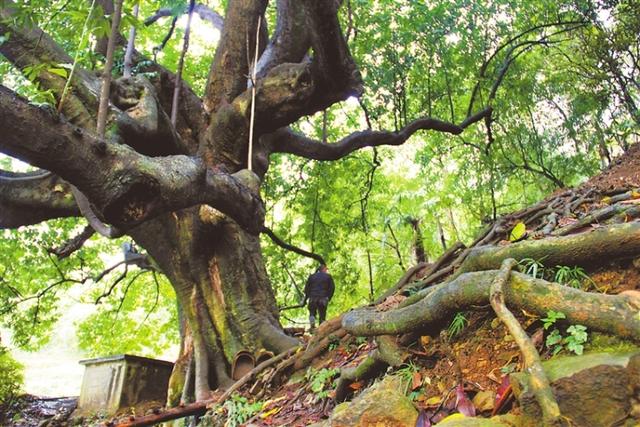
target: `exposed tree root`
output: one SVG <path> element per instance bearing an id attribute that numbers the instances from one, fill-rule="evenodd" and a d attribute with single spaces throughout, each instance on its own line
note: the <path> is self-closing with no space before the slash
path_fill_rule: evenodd
<path id="1" fill-rule="evenodd" d="M 299 370 L 307 367 L 313 359 L 325 351 L 334 340 L 343 338 L 347 333 L 342 327 L 342 315 L 323 322 L 318 328 L 312 338 L 309 342 L 304 352 L 299 353 L 295 362 L 294 367 L 295 370 Z"/>
<path id="2" fill-rule="evenodd" d="M 353 382 L 360 381 L 365 381 L 374 377 L 388 366 L 398 367 L 407 360 L 408 353 L 402 350 L 394 336 L 383 335 L 376 337 L 377 348 L 356 367 L 342 369 L 340 375 L 335 392 L 335 400 L 338 402 L 345 400 L 349 393 L 349 387 Z"/>
<path id="3" fill-rule="evenodd" d="M 591 225 L 589 224 L 597 223 L 604 221 L 616 215 L 623 213 L 634 206 L 628 204 L 618 203 L 595 211 L 585 216 L 578 221 L 554 231 L 551 234 L 555 236 L 565 236 L 579 229 Z"/>
<path id="4" fill-rule="evenodd" d="M 503 261 L 502 266 L 496 275 L 490 287 L 490 303 L 497 316 L 507 327 L 522 353 L 526 371 L 531 375 L 531 384 L 532 390 L 541 408 L 543 416 L 543 425 L 548 426 L 563 425 L 559 407 L 556 401 L 548 379 L 544 372 L 539 355 L 533 343 L 516 318 L 505 305 L 503 291 L 503 286 L 508 282 L 511 272 L 518 262 L 511 258 Z"/>
<path id="5" fill-rule="evenodd" d="M 392 295 L 397 291 L 406 285 L 413 276 L 420 270 L 429 266 L 429 264 L 425 262 L 421 262 L 408 269 L 403 276 L 399 279 L 397 283 L 380 296 L 379 298 L 374 301 L 374 304 L 379 304 L 383 302 L 386 298 Z"/>
<path id="6" fill-rule="evenodd" d="M 640 319 L 637 301 L 628 295 L 606 295 L 590 293 L 538 279 L 513 271 L 504 290 L 505 299 L 510 306 L 517 307 L 542 316 L 549 310 L 562 311 L 570 323 L 586 325 L 589 329 L 616 334 L 623 338 L 640 341 Z M 385 312 L 380 312 L 370 309 L 351 311 L 343 316 L 342 326 L 351 334 L 364 336 L 400 334 L 408 332 L 433 330 L 440 327 L 457 312 L 488 304 L 490 287 L 498 271 L 486 271 L 466 273 L 448 282 L 435 286 L 428 295 L 410 306 Z"/>
<path id="7" fill-rule="evenodd" d="M 640 252 L 640 223 L 635 222 L 626 224 L 614 225 L 575 235 L 516 243 L 506 246 L 487 246 L 473 248 L 456 273 L 457 275 L 468 272 L 497 269 L 504 259 L 511 258 L 518 259 L 531 258 L 549 265 L 582 265 L 595 266 L 612 259 L 620 259 L 638 256 Z"/>
<path id="8" fill-rule="evenodd" d="M 294 365 L 294 369 L 298 370 L 306 368 L 313 360 L 316 357 L 323 353 L 328 348 L 331 343 L 343 338 L 347 335 L 347 330 L 341 328 L 319 340 L 314 346 L 308 346 L 306 351 L 299 356 Z"/>

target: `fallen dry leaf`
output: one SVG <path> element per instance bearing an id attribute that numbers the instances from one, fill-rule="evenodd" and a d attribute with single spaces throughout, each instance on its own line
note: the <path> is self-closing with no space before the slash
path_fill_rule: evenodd
<path id="1" fill-rule="evenodd" d="M 412 383 L 411 390 L 413 391 L 421 387 L 422 383 L 422 377 L 420 373 L 421 372 L 414 372 L 412 376 Z"/>

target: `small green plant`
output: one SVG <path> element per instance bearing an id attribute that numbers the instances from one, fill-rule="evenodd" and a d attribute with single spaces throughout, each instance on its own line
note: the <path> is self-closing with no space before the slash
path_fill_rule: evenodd
<path id="1" fill-rule="evenodd" d="M 458 312 L 453 319 L 450 324 L 448 328 L 448 335 L 450 339 L 462 332 L 468 323 L 468 319 L 464 315 L 462 312 Z"/>
<path id="2" fill-rule="evenodd" d="M 508 375 L 516 371 L 517 365 L 516 363 L 509 363 L 500 368 L 500 372 L 504 375 Z"/>
<path id="3" fill-rule="evenodd" d="M 223 405 L 227 413 L 226 418 L 225 427 L 236 427 L 243 424 L 261 410 L 263 406 L 263 402 L 259 401 L 252 403 L 249 402 L 247 398 L 237 394 L 233 394 Z"/>
<path id="4" fill-rule="evenodd" d="M 555 311 L 554 310 L 550 310 L 548 311 L 547 312 L 547 317 L 540 319 L 544 322 L 543 324 L 544 330 L 548 330 L 550 326 L 555 325 L 556 322 L 560 319 L 565 319 L 566 317 L 564 313 Z"/>
<path id="5" fill-rule="evenodd" d="M 563 336 L 557 326 L 548 334 L 545 343 L 546 346 L 554 356 L 566 349 L 574 354 L 581 355 L 584 350 L 584 345 L 588 339 L 587 328 L 582 325 L 571 325 L 566 330 L 566 336 Z M 547 312 L 547 317 L 541 319 L 545 330 L 549 330 L 552 326 L 556 326 L 557 321 L 566 318 L 564 313 L 551 310 Z"/>
<path id="6" fill-rule="evenodd" d="M 328 350 L 331 351 L 335 350 L 338 347 L 340 343 L 340 338 L 334 335 L 331 335 L 327 338 L 329 338 L 329 343 Z"/>
<path id="7" fill-rule="evenodd" d="M 571 325 L 567 330 L 568 335 L 564 340 L 567 349 L 572 352 L 578 355 L 582 355 L 584 348 L 584 343 L 586 343 L 588 339 L 587 328 L 582 325 Z"/>
<path id="8" fill-rule="evenodd" d="M 337 375 L 340 372 L 339 369 L 329 369 L 325 368 L 318 370 L 309 367 L 305 376 L 310 385 L 311 391 L 319 398 L 324 398 L 328 396 L 329 388 L 333 388 L 333 380 Z"/>
<path id="9" fill-rule="evenodd" d="M 535 278 L 543 278 L 545 273 L 545 266 L 539 261 L 532 258 L 522 258 L 519 262 L 520 269 L 522 273 L 529 275 Z"/>
<path id="10" fill-rule="evenodd" d="M 410 361 L 409 361 L 396 371 L 397 375 L 399 375 L 402 380 L 402 384 L 404 385 L 404 393 L 406 396 L 408 392 L 410 397 L 413 401 L 417 397 L 417 393 L 414 397 L 413 393 L 409 393 L 409 391 L 413 382 L 413 377 L 416 372 L 419 372 L 420 368 L 419 366 Z"/>
<path id="11" fill-rule="evenodd" d="M 554 277 L 554 281 L 561 284 L 575 288 L 582 288 L 583 284 L 586 282 L 595 286 L 595 284 L 592 279 L 588 276 L 583 268 L 579 267 L 560 266 L 556 266 L 556 271 Z"/>

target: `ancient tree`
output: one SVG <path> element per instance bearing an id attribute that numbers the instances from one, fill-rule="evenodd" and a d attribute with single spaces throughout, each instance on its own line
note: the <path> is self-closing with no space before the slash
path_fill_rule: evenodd
<path id="1" fill-rule="evenodd" d="M 286 153 L 320 161 L 338 160 L 364 147 L 402 144 L 420 129 L 457 135 L 482 119 L 491 124 L 492 101 L 508 67 L 519 54 L 515 48 L 505 62 L 504 69 L 480 106 L 474 90 L 466 119 L 457 124 L 423 116 L 395 132 L 364 130 L 332 143 L 314 140 L 290 130 L 289 124 L 363 92 L 362 81 L 338 20 L 339 0 L 277 0 L 277 24 L 269 31 L 264 17 L 268 0 L 229 0 L 223 27 L 202 100 L 172 73 L 155 64 L 147 65 L 158 77 L 151 79 L 139 76 L 116 77 L 105 89 L 104 79 L 78 67 L 67 78 L 42 66 L 36 78 L 41 87 L 52 90 L 58 108 L 43 108 L 31 104 L 8 89 L 0 87 L 0 151 L 41 169 L 24 175 L 5 171 L 0 174 L 0 227 L 14 228 L 62 217 L 85 217 L 95 230 L 110 237 L 126 234 L 145 249 L 175 288 L 181 321 L 181 354 L 171 381 L 170 400 L 174 404 L 181 396 L 184 384 L 193 379 L 196 400 L 208 399 L 211 389 L 230 386 L 230 364 L 238 350 L 264 348 L 278 354 L 298 344 L 281 330 L 274 296 L 264 266 L 259 240 L 265 211 L 260 195 L 261 181 L 268 170 L 271 153 Z M 73 64 L 73 59 L 42 30 L 14 19 L 15 4 L 5 0 L 0 11 L 0 34 L 9 35 L 0 46 L 0 53 L 18 69 L 25 71 L 41 64 Z M 125 49 L 127 41 L 120 33 L 116 28 L 102 50 Z M 100 123 L 98 111 L 101 100 L 108 103 L 104 137 L 96 128 Z M 143 61 L 143 54 L 130 48 L 127 55 L 132 63 Z M 106 10 L 112 10 L 111 2 L 102 1 Z M 178 106 L 172 121 L 172 103 Z"/>

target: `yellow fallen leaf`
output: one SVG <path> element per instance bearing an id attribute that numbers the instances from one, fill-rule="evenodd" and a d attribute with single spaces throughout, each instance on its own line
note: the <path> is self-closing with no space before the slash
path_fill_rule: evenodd
<path id="1" fill-rule="evenodd" d="M 433 396 L 425 401 L 424 403 L 427 405 L 432 406 L 438 405 L 441 401 L 441 397 L 437 396 Z"/>
<path id="2" fill-rule="evenodd" d="M 261 414 L 260 417 L 263 419 L 265 419 L 269 417 L 278 413 L 283 408 L 281 407 L 276 407 L 266 412 Z"/>
<path id="3" fill-rule="evenodd" d="M 466 418 L 465 417 L 463 414 L 459 413 L 455 413 L 455 414 L 450 415 L 441 420 L 440 423 L 444 423 L 444 422 L 457 420 L 462 419 Z"/>
<path id="4" fill-rule="evenodd" d="M 287 399 L 287 396 L 285 395 L 274 399 L 272 399 L 268 400 L 264 402 L 262 406 L 262 410 L 266 409 L 269 406 L 274 403 Z"/>
<path id="5" fill-rule="evenodd" d="M 602 203 L 607 204 L 607 205 L 611 203 L 611 197 L 607 196 L 601 199 L 601 201 Z"/>

